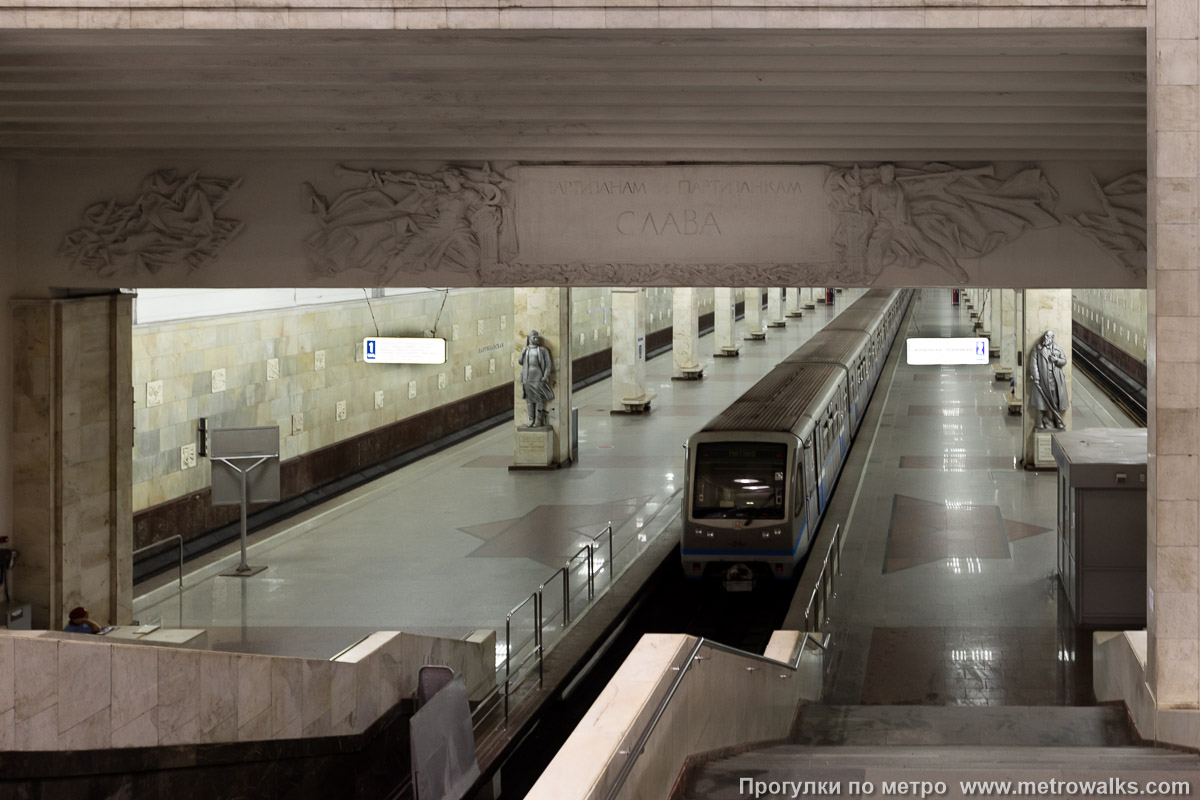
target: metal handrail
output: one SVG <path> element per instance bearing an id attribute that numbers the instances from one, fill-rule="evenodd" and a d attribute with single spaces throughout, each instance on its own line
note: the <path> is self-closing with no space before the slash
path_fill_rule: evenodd
<path id="1" fill-rule="evenodd" d="M 596 547 L 599 539 L 607 533 L 609 558 L 608 561 L 610 572 L 610 584 L 615 577 L 614 572 L 615 568 L 614 563 L 615 558 L 614 554 L 613 529 L 612 522 L 609 521 L 604 529 L 591 539 L 594 548 Z"/>
<path id="2" fill-rule="evenodd" d="M 611 787 L 605 796 L 606 800 L 615 800 L 631 772 L 638 758 L 642 755 L 649 740 L 674 696 L 693 665 L 704 658 L 698 655 L 703 647 L 735 655 L 751 660 L 796 671 L 802 661 L 807 643 L 819 645 L 824 651 L 824 644 L 810 638 L 808 632 L 802 632 L 800 639 L 800 644 L 793 662 L 785 662 L 737 649 L 721 643 L 699 638 L 665 694 L 657 705 L 653 714 L 640 733 L 634 747 L 619 753 L 627 756 Z"/>
<path id="3" fill-rule="evenodd" d="M 838 523 L 830 540 L 829 547 L 826 551 L 818 577 L 805 609 L 805 627 L 806 631 L 814 630 L 812 624 L 814 605 L 820 597 L 827 578 L 831 560 L 836 559 L 837 563 L 837 574 L 840 574 L 840 548 L 839 544 L 841 532 L 841 523 Z"/>
<path id="4" fill-rule="evenodd" d="M 580 547 L 567 561 L 565 565 L 569 568 L 581 554 L 586 552 L 588 573 L 588 601 L 594 599 L 594 586 L 592 545 L 590 542 Z"/>
<path id="5" fill-rule="evenodd" d="M 563 624 L 564 630 L 569 623 L 569 576 L 567 566 L 565 565 L 555 570 L 556 571 L 540 585 L 537 591 L 539 596 L 543 593 L 545 586 L 561 573 L 562 574 L 563 614 Z M 544 611 L 544 600 L 543 605 Z"/>
<path id="6" fill-rule="evenodd" d="M 505 630 L 506 634 L 505 647 L 504 714 L 506 726 L 509 716 L 509 704 L 512 656 L 511 620 L 514 614 L 527 604 L 531 599 L 534 603 L 534 610 L 536 622 L 534 632 L 534 653 L 538 655 L 539 661 L 539 687 L 543 679 L 542 641 L 541 636 L 542 623 L 540 597 L 539 592 L 533 592 L 510 611 L 506 616 Z M 528 655 L 517 668 L 518 674 L 528 661 Z"/>
<path id="7" fill-rule="evenodd" d="M 174 535 L 141 548 L 134 550 L 131 555 L 131 559 L 144 552 L 155 549 L 165 544 L 174 540 L 178 540 L 178 581 L 179 589 L 182 593 L 183 587 L 184 542 L 181 535 Z"/>
<path id="8" fill-rule="evenodd" d="M 587 571 L 587 598 L 589 602 L 596 598 L 595 579 L 596 575 L 595 554 L 603 537 L 607 536 L 609 557 L 610 585 L 615 579 L 615 549 L 613 524 L 610 520 L 604 528 L 576 551 L 558 568 L 538 586 L 537 590 L 512 609 L 506 617 L 505 635 L 504 680 L 485 695 L 472 711 L 475 728 L 479 725 L 490 711 L 489 703 L 494 695 L 503 694 L 504 708 L 504 722 L 507 727 L 510 714 L 509 699 L 514 685 L 519 685 L 522 679 L 520 672 L 535 654 L 538 658 L 539 687 L 544 682 L 545 624 L 545 587 L 562 574 L 562 622 L 564 632 L 571 622 L 571 597 L 570 574 L 575 561 L 586 553 Z M 513 678 L 511 619 L 530 599 L 534 601 L 536 618 L 534 634 L 534 650 L 517 664 Z M 655 517 L 663 508 L 659 508 L 651 517 Z"/>

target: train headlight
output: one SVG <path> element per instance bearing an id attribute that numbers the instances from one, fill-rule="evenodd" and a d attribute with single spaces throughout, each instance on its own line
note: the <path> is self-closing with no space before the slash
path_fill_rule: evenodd
<path id="1" fill-rule="evenodd" d="M 715 536 L 714 532 L 712 531 L 708 531 L 707 533 L 707 537 L 710 538 L 714 538 Z"/>
<path id="2" fill-rule="evenodd" d="M 770 532 L 765 530 L 762 533 L 762 537 L 765 539 L 770 537 Z"/>
<path id="3" fill-rule="evenodd" d="M 773 532 L 774 535 L 777 536 L 781 535 L 781 530 L 780 528 L 776 528 Z"/>

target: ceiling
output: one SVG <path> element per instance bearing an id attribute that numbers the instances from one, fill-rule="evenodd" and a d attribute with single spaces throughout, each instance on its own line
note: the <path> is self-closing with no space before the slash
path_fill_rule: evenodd
<path id="1" fill-rule="evenodd" d="M 257 157 L 319 156 L 590 162 L 937 160 L 954 161 L 1060 159 L 1143 160 L 1146 148 L 1146 60 L 1144 31 L 1116 29 L 1028 30 L 997 31 L 484 31 L 480 32 L 322 31 L 6 31 L 0 34 L 0 156 L 15 158 L 249 151 Z"/>

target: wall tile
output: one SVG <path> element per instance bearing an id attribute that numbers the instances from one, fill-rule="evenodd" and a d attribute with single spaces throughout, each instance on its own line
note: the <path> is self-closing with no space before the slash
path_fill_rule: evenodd
<path id="1" fill-rule="evenodd" d="M 158 653 L 158 727 L 160 739 L 164 744 L 182 741 L 195 741 L 198 731 L 200 664 L 200 651 L 166 648 L 156 648 Z M 192 734 L 175 734 L 185 729 Z"/>
<path id="2" fill-rule="evenodd" d="M 50 639 L 15 638 L 13 642 L 15 664 L 15 719 L 18 726 L 35 717 L 43 717 L 41 724 L 45 722 L 44 713 L 49 709 L 54 710 L 52 739 L 57 740 L 58 664 L 58 642 Z"/>
<path id="3" fill-rule="evenodd" d="M 233 720 L 232 726 L 235 734 L 237 725 L 238 687 L 236 658 L 234 654 L 211 652 L 201 652 L 200 657 L 200 674 L 199 691 L 200 695 L 199 724 L 201 733 L 209 733 L 228 720 Z"/>
<path id="4" fill-rule="evenodd" d="M 238 692 L 237 699 L 237 708 L 239 731 L 266 712 L 270 712 L 272 707 L 272 689 L 271 659 L 264 657 L 245 655 L 238 655 L 236 659 Z M 269 723 L 266 737 L 270 736 Z"/>
<path id="5" fill-rule="evenodd" d="M 58 659 L 58 695 L 60 699 L 58 721 L 60 734 L 64 734 L 82 724 L 86 720 L 95 720 L 100 712 L 110 707 L 112 692 L 111 665 L 112 645 L 100 644 L 63 642 L 59 648 Z M 71 741 L 81 741 L 94 735 L 90 732 L 95 723 L 89 722 L 85 730 L 74 735 Z M 108 718 L 105 715 L 105 741 L 109 733 Z"/>

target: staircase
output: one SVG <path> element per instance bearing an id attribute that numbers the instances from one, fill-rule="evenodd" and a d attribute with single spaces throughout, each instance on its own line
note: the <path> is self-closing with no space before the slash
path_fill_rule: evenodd
<path id="1" fill-rule="evenodd" d="M 915 789 L 906 795 L 921 797 L 920 783 L 929 782 L 928 797 L 1009 796 L 1079 797 L 1114 793 L 1113 788 L 1055 787 L 1049 782 L 1121 781 L 1126 794 L 1139 794 L 1128 782 L 1189 782 L 1191 789 L 1161 792 L 1170 795 L 1193 795 L 1200 790 L 1200 756 L 1135 745 L 1121 707 L 1027 707 L 831 706 L 815 704 L 802 708 L 790 741 L 695 763 L 673 794 L 673 800 L 729 800 L 755 796 L 754 781 L 762 797 L 792 796 L 791 785 L 810 787 L 802 796 L 858 797 L 850 783 L 872 782 L 871 797 L 885 797 L 884 782 L 909 782 Z M 964 782 L 1012 782 L 1008 792 L 995 785 L 969 790 Z M 1040 789 L 1019 790 L 1018 780 L 1044 784 Z M 941 795 L 932 790 L 938 781 L 946 785 Z M 836 782 L 840 791 L 830 793 Z"/>

